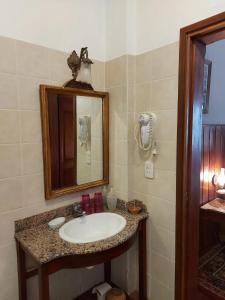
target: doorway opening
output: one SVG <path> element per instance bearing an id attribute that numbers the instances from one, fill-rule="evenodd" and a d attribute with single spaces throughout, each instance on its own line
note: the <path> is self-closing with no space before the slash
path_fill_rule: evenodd
<path id="1" fill-rule="evenodd" d="M 179 89 L 177 159 L 177 194 L 176 227 L 176 300 L 225 300 L 225 196 L 221 190 L 225 190 L 225 140 L 225 12 L 215 16 L 181 29 L 180 42 Z M 224 76 L 215 77 L 220 72 Z M 217 93 L 224 88 L 224 92 Z M 224 68 L 221 66 L 224 59 Z"/>

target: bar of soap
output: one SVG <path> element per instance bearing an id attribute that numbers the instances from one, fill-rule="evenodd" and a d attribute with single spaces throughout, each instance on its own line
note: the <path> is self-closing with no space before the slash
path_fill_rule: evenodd
<path id="1" fill-rule="evenodd" d="M 55 230 L 59 228 L 63 225 L 65 221 L 65 217 L 59 217 L 57 218 L 56 218 L 52 220 L 48 223 L 48 225 L 51 229 Z"/>

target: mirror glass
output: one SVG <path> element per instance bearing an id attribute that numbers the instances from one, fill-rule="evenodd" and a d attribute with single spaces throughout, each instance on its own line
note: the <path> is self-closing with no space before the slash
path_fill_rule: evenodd
<path id="1" fill-rule="evenodd" d="M 52 190 L 58 190 L 77 186 L 87 188 L 94 186 L 102 185 L 108 183 L 108 94 L 100 92 L 88 91 L 87 92 L 65 88 L 52 88 L 45 86 L 41 86 L 43 135 L 45 166 L 45 181 L 48 190 L 47 194 L 52 193 Z"/>
<path id="2" fill-rule="evenodd" d="M 81 96 L 77 96 L 76 101 L 76 134 L 77 156 L 77 179 L 76 183 L 81 184 L 93 181 L 100 180 L 103 178 L 103 166 L 102 131 L 102 98 L 93 98 Z"/>
<path id="3" fill-rule="evenodd" d="M 49 92 L 48 96 L 50 140 L 50 146 L 52 159 L 51 163 L 52 169 L 52 188 L 55 189 L 82 184 L 103 179 L 102 135 L 102 99 L 95 97 L 80 96 L 64 94 L 59 94 L 55 92 Z"/>

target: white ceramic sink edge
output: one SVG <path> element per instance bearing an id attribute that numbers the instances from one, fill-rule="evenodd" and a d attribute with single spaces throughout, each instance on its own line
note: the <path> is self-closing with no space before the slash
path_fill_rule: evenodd
<path id="1" fill-rule="evenodd" d="M 71 243 L 80 244 L 94 242 L 109 238 L 117 234 L 123 230 L 126 225 L 126 219 L 121 215 L 109 212 L 104 212 L 102 213 L 97 213 L 76 218 L 64 224 L 59 230 L 59 236 L 64 240 Z"/>

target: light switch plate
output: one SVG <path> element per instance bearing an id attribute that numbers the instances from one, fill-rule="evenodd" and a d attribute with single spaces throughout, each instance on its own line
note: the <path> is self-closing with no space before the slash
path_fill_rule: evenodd
<path id="1" fill-rule="evenodd" d="M 145 164 L 145 177 L 151 179 L 155 178 L 154 177 L 154 165 L 152 161 L 146 161 Z"/>

